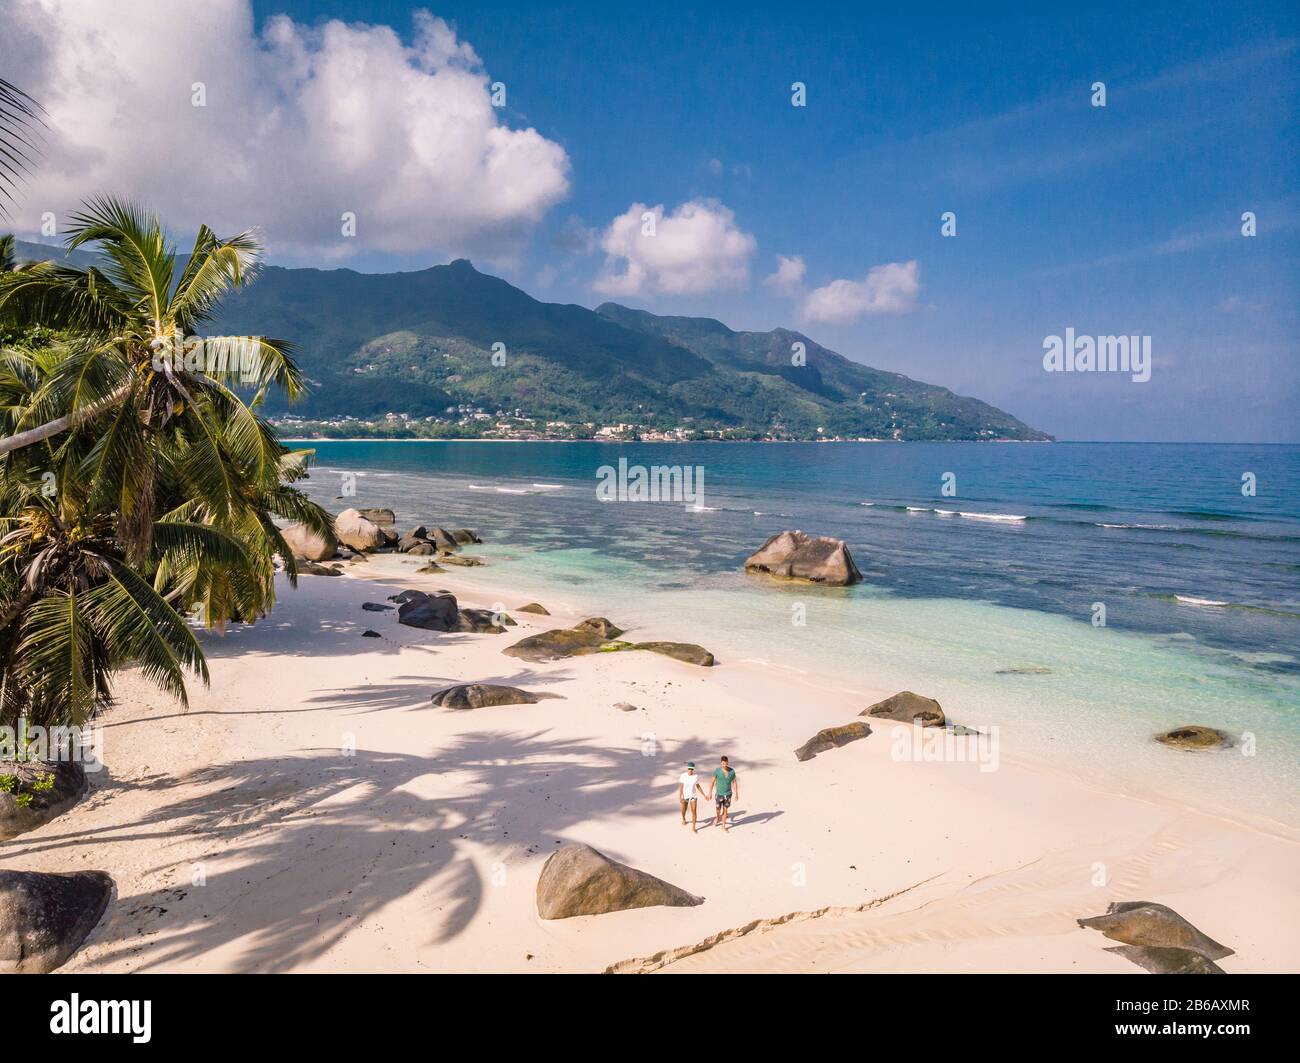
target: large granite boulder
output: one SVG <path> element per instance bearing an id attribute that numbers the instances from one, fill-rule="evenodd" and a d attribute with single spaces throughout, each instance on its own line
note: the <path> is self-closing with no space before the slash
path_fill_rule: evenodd
<path id="1" fill-rule="evenodd" d="M 440 549 L 445 550 L 456 550 L 459 544 L 454 535 L 445 529 L 440 527 L 436 527 L 428 534 L 428 538 Z"/>
<path id="2" fill-rule="evenodd" d="M 632 644 L 632 649 L 658 653 L 683 662 L 703 667 L 712 667 L 715 662 L 713 654 L 699 645 L 693 644 L 663 641 L 651 641 Z"/>
<path id="3" fill-rule="evenodd" d="M 418 628 L 443 632 L 460 631 L 459 609 L 456 598 L 446 591 L 433 594 L 406 591 L 402 593 L 406 600 L 399 602 L 398 617 L 399 623 Z"/>
<path id="4" fill-rule="evenodd" d="M 0 842 L 41 826 L 76 804 L 89 787 L 84 768 L 76 761 L 20 761 L 0 760 Z"/>
<path id="5" fill-rule="evenodd" d="M 864 722 L 853 721 L 847 724 L 823 729 L 794 751 L 797 760 L 803 762 L 813 759 L 817 754 L 839 747 L 868 736 L 872 733 L 870 726 Z"/>
<path id="6" fill-rule="evenodd" d="M 435 548 L 433 544 L 428 542 L 418 542 L 401 551 L 413 556 L 430 556 L 435 554 Z"/>
<path id="7" fill-rule="evenodd" d="M 908 723 L 916 722 L 925 727 L 943 727 L 946 719 L 939 703 L 935 700 L 918 695 L 910 691 L 903 691 L 864 709 L 859 715 L 864 717 Z"/>
<path id="8" fill-rule="evenodd" d="M 113 891 L 113 880 L 103 871 L 81 871 L 69 873 L 43 873 L 27 871 L 0 870 L 0 973 L 47 973 L 56 969 L 68 960 L 95 927 L 106 909 Z"/>
<path id="9" fill-rule="evenodd" d="M 538 913 L 543 919 L 559 919 L 654 906 L 694 906 L 703 903 L 703 899 L 647 873 L 615 861 L 594 849 L 583 844 L 570 844 L 551 854 L 544 865 L 537 884 L 536 897 Z"/>
<path id="10" fill-rule="evenodd" d="M 337 566 L 327 566 L 313 561 L 298 559 L 295 564 L 298 575 L 340 576 L 344 574 L 342 568 Z"/>
<path id="11" fill-rule="evenodd" d="M 350 508 L 340 513 L 335 519 L 335 534 L 338 540 L 353 550 L 361 552 L 374 550 L 386 544 L 388 538 L 378 525 L 362 516 L 358 510 Z"/>
<path id="12" fill-rule="evenodd" d="M 592 617 L 584 620 L 571 628 L 554 629 L 524 638 L 503 651 L 507 655 L 535 662 L 557 660 L 573 656 L 595 653 L 622 634 L 622 630 L 603 617 Z"/>
<path id="13" fill-rule="evenodd" d="M 305 525 L 295 523 L 287 526 L 280 531 L 293 556 L 310 561 L 321 561 L 333 558 L 338 550 L 338 541 L 333 533 L 320 534 L 312 530 Z"/>
<path id="14" fill-rule="evenodd" d="M 798 530 L 780 532 L 771 537 L 744 562 L 745 571 L 760 571 L 779 578 L 804 580 L 833 585 L 849 585 L 859 581 L 861 576 L 845 543 L 841 540 L 824 536 L 812 537 Z"/>
<path id="15" fill-rule="evenodd" d="M 1155 736 L 1155 740 L 1178 749 L 1190 751 L 1202 751 L 1228 748 L 1233 744 L 1231 736 L 1222 731 L 1199 725 L 1186 725 Z"/>
<path id="16" fill-rule="evenodd" d="M 560 698 L 558 694 L 548 693 L 535 694 L 519 688 L 503 685 L 473 683 L 456 685 L 436 692 L 431 700 L 434 705 L 451 709 L 463 710 L 515 704 L 534 704 L 541 700 Z"/>
<path id="17" fill-rule="evenodd" d="M 1211 939 L 1171 908 L 1155 902 L 1112 902 L 1104 915 L 1076 920 L 1079 926 L 1100 931 L 1105 937 L 1130 945 L 1159 949 L 1182 949 L 1197 953 L 1213 961 L 1235 954 L 1233 950 Z"/>
<path id="18" fill-rule="evenodd" d="M 474 530 L 462 528 L 453 531 L 452 536 L 457 543 L 466 544 L 478 544 L 482 542 Z"/>
<path id="19" fill-rule="evenodd" d="M 364 518 L 378 525 L 393 525 L 395 522 L 395 516 L 394 511 L 388 508 L 377 508 L 360 508 L 356 511 Z"/>

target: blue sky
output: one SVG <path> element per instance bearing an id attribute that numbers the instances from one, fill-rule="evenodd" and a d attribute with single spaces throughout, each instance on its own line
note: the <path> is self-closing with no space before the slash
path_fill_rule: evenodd
<path id="1" fill-rule="evenodd" d="M 485 235 L 468 226 L 433 227 L 429 241 L 368 240 L 364 202 L 357 236 L 342 257 L 307 240 L 276 241 L 276 225 L 293 207 L 240 199 L 282 262 L 379 270 L 421 268 L 463 253 L 540 298 L 594 306 L 608 298 L 660 312 L 716 316 L 736 328 L 794 327 L 850 357 L 986 399 L 1063 438 L 1300 442 L 1298 334 L 1300 203 L 1297 116 L 1300 82 L 1300 7 L 1293 3 L 1221 4 L 961 5 L 727 5 L 511 4 L 253 0 L 254 31 L 262 45 L 285 14 L 305 40 L 330 19 L 390 27 L 409 45 L 418 34 L 414 10 L 423 6 L 473 52 L 482 83 L 504 82 L 508 101 L 495 120 L 514 131 L 534 130 L 545 151 L 523 165 L 539 179 L 528 203 Z M 663 205 L 667 226 L 690 203 L 721 224 L 728 251 L 704 246 L 699 270 L 677 262 L 640 280 L 616 254 L 615 218 Z M 1155 362 L 1148 384 L 1109 374 L 1047 374 L 1042 367 L 1043 340 L 1068 328 L 1078 333 L 1151 335 Z M 765 284 L 780 255 L 802 260 L 798 284 Z M 402 202 L 415 234 L 422 211 L 437 211 L 447 192 Z M 1258 236 L 1240 235 L 1242 212 L 1257 212 Z M 331 167 L 317 163 L 302 186 L 329 181 Z M 940 214 L 956 213 L 957 236 L 941 237 Z M 790 106 L 794 81 L 807 85 L 807 107 Z M 1090 105 L 1096 81 L 1106 83 L 1106 107 Z M 710 231 L 681 224 L 685 244 Z"/>

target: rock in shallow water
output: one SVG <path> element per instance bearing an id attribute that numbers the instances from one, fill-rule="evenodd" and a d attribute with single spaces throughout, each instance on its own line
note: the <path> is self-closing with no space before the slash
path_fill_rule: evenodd
<path id="1" fill-rule="evenodd" d="M 872 733 L 870 726 L 864 722 L 854 721 L 844 725 L 827 728 L 820 731 L 794 752 L 797 760 L 803 762 L 813 759 L 819 753 L 842 746 L 868 736 Z"/>
<path id="2" fill-rule="evenodd" d="M 1186 725 L 1155 736 L 1156 741 L 1181 749 L 1191 751 L 1201 751 L 1228 748 L 1233 744 L 1230 736 L 1223 731 L 1199 725 Z"/>
<path id="3" fill-rule="evenodd" d="M 798 530 L 780 532 L 772 536 L 744 562 L 745 570 L 763 572 L 779 578 L 804 580 L 832 585 L 850 585 L 860 581 L 861 576 L 845 543 L 841 540 L 824 536 L 812 537 Z"/>
<path id="4" fill-rule="evenodd" d="M 696 906 L 704 900 L 652 875 L 615 861 L 589 846 L 574 843 L 556 851 L 546 861 L 537 884 L 536 899 L 538 914 L 545 919 L 561 919 L 584 915 L 592 915 L 652 906 Z"/>
<path id="5" fill-rule="evenodd" d="M 114 881 L 103 871 L 82 871 L 63 874 L 0 870 L 0 973 L 49 973 L 67 961 L 99 922 L 111 897 Z"/>

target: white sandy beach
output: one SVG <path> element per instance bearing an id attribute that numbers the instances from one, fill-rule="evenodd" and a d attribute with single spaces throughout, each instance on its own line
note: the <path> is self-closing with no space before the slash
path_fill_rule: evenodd
<path id="1" fill-rule="evenodd" d="M 405 587 L 452 589 L 466 606 L 526 601 L 493 581 L 492 567 L 416 577 L 417 559 L 388 556 L 351 566 L 346 578 L 303 577 L 266 622 L 205 636 L 213 685 L 192 690 L 188 713 L 131 675 L 121 683 L 121 704 L 103 718 L 103 771 L 78 807 L 0 847 L 0 867 L 50 871 L 103 868 L 117 880 L 117 895 L 100 925 L 63 971 L 605 971 L 954 971 L 1143 973 L 1105 947 L 1115 944 L 1073 922 L 1124 899 L 1164 902 L 1237 953 L 1220 962 L 1227 972 L 1300 971 L 1300 840 L 1144 798 L 1099 792 L 1002 747 L 996 772 L 968 763 L 917 763 L 893 759 L 888 723 L 867 738 L 799 764 L 791 752 L 821 728 L 847 722 L 888 691 L 824 688 L 778 668 L 728 659 L 725 630 L 707 644 L 720 663 L 707 670 L 647 653 L 603 654 L 532 666 L 499 652 L 518 637 L 582 619 L 561 599 L 543 600 L 552 617 L 511 612 L 520 625 L 503 635 L 441 634 L 399 626 L 395 613 L 361 610 Z M 533 891 L 547 855 L 579 841 L 706 898 L 699 907 L 653 908 L 547 922 L 537 916 Z M 731 757 L 741 783 L 733 830 L 680 826 L 675 779 L 692 758 L 706 777 L 722 752 Z M 431 707 L 429 695 L 448 684 L 499 681 L 563 699 L 459 712 Z M 616 622 L 627 590 L 611 584 L 606 615 Z M 673 630 L 633 630 L 636 639 L 675 639 Z M 944 704 L 950 717 L 964 723 L 960 706 Z"/>

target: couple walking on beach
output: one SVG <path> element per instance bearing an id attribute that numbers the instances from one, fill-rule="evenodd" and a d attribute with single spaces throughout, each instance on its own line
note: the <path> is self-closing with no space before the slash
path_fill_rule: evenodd
<path id="1" fill-rule="evenodd" d="M 709 781 L 709 792 L 705 794 L 702 778 L 696 774 L 696 764 L 688 761 L 685 772 L 679 777 L 679 798 L 681 809 L 682 824 L 685 825 L 688 806 L 690 811 L 692 831 L 696 832 L 697 802 L 700 795 L 715 802 L 715 813 L 714 824 L 722 827 L 725 832 L 729 829 L 727 822 L 732 799 L 738 797 L 738 785 L 736 773 L 729 765 L 728 757 L 724 755 L 720 759 L 719 767 L 714 770 Z"/>

